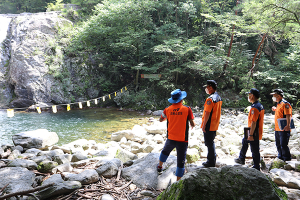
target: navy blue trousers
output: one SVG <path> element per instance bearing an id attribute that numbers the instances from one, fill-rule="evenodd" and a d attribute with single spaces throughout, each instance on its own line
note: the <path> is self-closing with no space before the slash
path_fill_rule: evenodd
<path id="1" fill-rule="evenodd" d="M 278 153 L 278 158 L 284 160 L 284 161 L 289 160 L 291 160 L 291 156 L 290 151 L 288 145 L 289 140 L 290 136 L 290 132 L 288 131 L 275 131 L 275 137 L 276 145 Z"/>
<path id="2" fill-rule="evenodd" d="M 177 154 L 177 167 L 181 168 L 185 168 L 184 167 L 186 156 L 187 149 L 188 145 L 188 142 L 181 142 L 167 139 L 167 140 L 163 149 L 161 153 L 163 154 L 160 157 L 160 161 L 165 162 L 171 151 L 175 148 L 176 148 Z"/>
<path id="3" fill-rule="evenodd" d="M 251 153 L 252 151 L 252 156 L 254 164 L 254 166 L 253 167 L 259 170 L 260 170 L 260 163 L 259 140 L 250 141 L 244 138 L 243 138 L 242 142 L 242 146 L 239 157 L 241 160 L 245 161 L 246 155 L 248 148 L 250 142 Z"/>
<path id="4" fill-rule="evenodd" d="M 208 149 L 207 160 L 208 163 L 213 164 L 215 165 L 216 161 L 216 157 L 215 146 L 214 140 L 216 136 L 216 131 L 206 131 L 206 133 L 203 132 L 204 136 L 205 146 L 207 146 Z"/>

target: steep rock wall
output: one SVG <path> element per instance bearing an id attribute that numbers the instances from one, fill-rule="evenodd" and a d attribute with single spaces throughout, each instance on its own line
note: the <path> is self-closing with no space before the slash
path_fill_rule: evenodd
<path id="1" fill-rule="evenodd" d="M 0 17 L 10 18 L 11 20 L 5 41 L 2 44 L 2 48 L 0 64 L 0 107 L 14 107 L 16 108 L 25 107 L 42 102 L 47 103 L 69 103 L 75 100 L 85 100 L 83 96 L 96 97 L 98 93 L 97 89 L 88 88 L 85 94 L 79 94 L 73 91 L 82 85 L 81 77 L 86 76 L 86 73 L 81 66 L 76 66 L 76 61 L 81 58 L 75 58 L 71 59 L 66 57 L 63 58 L 63 62 L 54 69 L 58 72 L 64 70 L 65 77 L 58 79 L 50 68 L 46 63 L 46 58 L 51 48 L 48 41 L 55 41 L 59 28 L 72 25 L 72 22 L 60 16 L 59 13 L 52 12 L 50 13 L 25 14 L 15 15 L 1 15 Z M 80 74 L 73 70 L 80 69 Z"/>

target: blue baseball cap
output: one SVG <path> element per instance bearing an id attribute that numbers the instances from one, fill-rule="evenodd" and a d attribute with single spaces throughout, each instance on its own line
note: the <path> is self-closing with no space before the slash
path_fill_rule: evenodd
<path id="1" fill-rule="evenodd" d="M 177 89 L 171 92 L 171 98 L 170 98 L 167 100 L 171 103 L 177 103 L 179 102 L 187 96 L 187 93 L 184 91 L 179 90 L 181 89 Z"/>

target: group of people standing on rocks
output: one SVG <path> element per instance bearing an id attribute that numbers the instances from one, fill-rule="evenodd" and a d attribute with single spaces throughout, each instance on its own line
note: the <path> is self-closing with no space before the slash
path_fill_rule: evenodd
<path id="1" fill-rule="evenodd" d="M 187 92 L 177 89 L 171 92 L 171 96 L 168 100 L 172 105 L 165 108 L 159 120 L 161 122 L 167 119 L 167 139 L 163 149 L 161 152 L 157 166 L 157 171 L 160 172 L 163 170 L 163 164 L 167 159 L 173 149 L 176 148 L 177 154 L 177 164 L 176 175 L 178 180 L 184 175 L 185 169 L 184 167 L 188 145 L 189 129 L 189 123 L 193 129 L 195 125 L 193 112 L 189 106 L 183 105 L 182 101 L 187 96 Z M 245 164 L 246 153 L 250 143 L 250 148 L 252 153 L 253 163 L 254 163 L 253 168 L 260 170 L 260 161 L 259 142 L 262 138 L 263 130 L 264 115 L 265 111 L 263 105 L 259 102 L 260 94 L 258 89 L 253 88 L 245 94 L 248 94 L 248 101 L 252 104 L 248 116 L 248 127 L 244 127 L 244 137 L 242 140 L 242 147 L 239 154 L 239 157 L 235 159 L 235 162 L 241 164 Z M 207 80 L 207 84 L 205 86 L 205 92 L 210 96 L 205 100 L 201 127 L 203 132 L 205 145 L 208 150 L 207 157 L 207 161 L 201 164 L 205 167 L 215 167 L 216 163 L 216 154 L 214 141 L 219 125 L 221 114 L 222 100 L 217 91 L 217 84 L 215 80 Z M 272 111 L 275 111 L 275 137 L 278 154 L 278 158 L 287 161 L 291 160 L 291 156 L 288 144 L 290 136 L 292 113 L 292 106 L 283 98 L 284 92 L 280 89 L 274 89 L 272 93 L 271 93 L 273 101 L 277 103 L 277 105 L 272 107 Z M 282 129 L 279 121 L 285 121 L 286 125 Z"/>

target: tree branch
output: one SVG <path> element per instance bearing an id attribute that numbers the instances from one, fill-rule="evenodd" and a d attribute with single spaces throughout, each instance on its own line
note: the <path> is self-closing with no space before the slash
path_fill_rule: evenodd
<path id="1" fill-rule="evenodd" d="M 0 196 L 0 200 L 19 195 L 24 195 L 35 192 L 36 191 L 38 191 L 49 187 L 54 185 L 56 183 L 52 183 L 44 186 L 37 187 L 29 190 L 20 191 L 20 192 L 11 193 L 6 195 Z"/>

